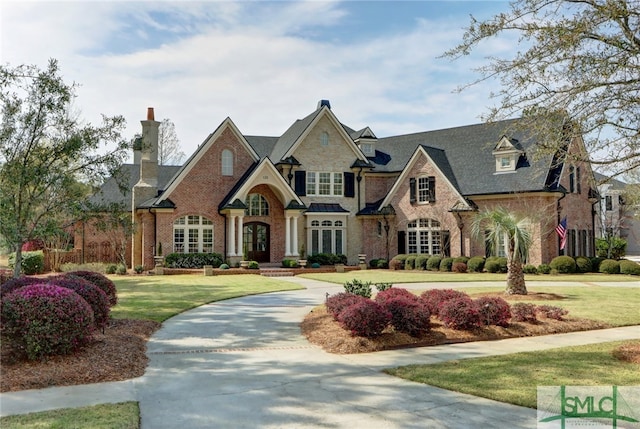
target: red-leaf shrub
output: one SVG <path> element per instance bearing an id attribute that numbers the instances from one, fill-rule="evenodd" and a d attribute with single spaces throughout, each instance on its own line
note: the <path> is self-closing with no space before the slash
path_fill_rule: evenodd
<path id="1" fill-rule="evenodd" d="M 558 320 L 560 321 L 563 320 L 563 316 L 568 315 L 568 310 L 557 306 L 545 305 L 541 305 L 536 307 L 536 313 L 544 315 L 547 318 Z"/>
<path id="2" fill-rule="evenodd" d="M 446 327 L 459 330 L 466 329 L 470 329 L 480 325 L 480 314 L 477 307 L 472 299 L 467 296 L 462 296 L 447 300 L 442 305 L 438 314 L 440 319 L 444 323 Z"/>
<path id="3" fill-rule="evenodd" d="M 49 278 L 47 283 L 72 290 L 82 297 L 91 306 L 94 316 L 95 328 L 102 329 L 107 325 L 109 318 L 110 308 L 107 295 L 99 288 L 94 284 L 89 281 L 77 276 L 68 274 Z"/>
<path id="4" fill-rule="evenodd" d="M 536 309 L 536 305 L 529 303 L 514 303 L 511 308 L 512 316 L 512 320 L 519 322 L 526 322 L 533 323 L 537 322 Z"/>
<path id="5" fill-rule="evenodd" d="M 94 328 L 93 313 L 90 306 L 85 300 L 72 290 L 48 284 L 34 284 L 19 289 L 9 294 L 2 300 L 0 317 L 6 337 L 12 344 L 25 351 L 29 359 L 33 360 L 56 354 L 67 354 L 80 348 L 89 342 Z"/>
<path id="6" fill-rule="evenodd" d="M 420 297 L 403 288 L 395 288 L 391 287 L 391 288 L 385 290 L 378 293 L 375 297 L 375 301 L 380 304 L 384 306 L 387 301 L 400 297 L 406 298 L 410 300 L 418 301 Z"/>
<path id="7" fill-rule="evenodd" d="M 430 330 L 430 313 L 427 307 L 417 299 L 399 295 L 387 299 L 381 304 L 391 315 L 391 323 L 396 331 L 406 333 L 412 336 L 418 336 Z"/>
<path id="8" fill-rule="evenodd" d="M 329 313 L 333 316 L 334 320 L 338 320 L 339 314 L 346 308 L 356 303 L 368 299 L 361 296 L 346 292 L 342 292 L 331 296 L 326 299 L 325 305 Z"/>
<path id="9" fill-rule="evenodd" d="M 347 307 L 339 314 L 338 319 L 345 329 L 349 330 L 353 336 L 358 336 L 372 338 L 379 336 L 389 323 L 391 319 L 391 313 L 376 302 L 369 299 L 363 299 Z"/>
<path id="10" fill-rule="evenodd" d="M 29 285 L 36 284 L 40 284 L 46 281 L 36 277 L 22 276 L 24 277 L 13 278 L 4 283 L 0 287 L 0 299 L 4 298 L 4 296 L 16 290 Z"/>
<path id="11" fill-rule="evenodd" d="M 467 271 L 467 264 L 463 262 L 453 262 L 452 268 L 451 271 L 457 273 L 466 273 Z"/>
<path id="12" fill-rule="evenodd" d="M 68 273 L 85 279 L 89 281 L 94 284 L 105 292 L 109 300 L 109 305 L 112 307 L 117 304 L 117 293 L 115 285 L 111 280 L 104 275 L 100 273 L 89 271 L 74 271 Z"/>
<path id="13" fill-rule="evenodd" d="M 464 292 L 451 289 L 431 289 L 423 292 L 420 297 L 429 310 L 431 314 L 437 315 L 443 303 L 453 298 L 468 297 L 468 295 Z"/>
<path id="14" fill-rule="evenodd" d="M 475 300 L 476 305 L 480 314 L 480 320 L 483 325 L 493 325 L 505 327 L 508 326 L 509 321 L 512 317 L 510 307 L 507 301 L 499 297 L 481 297 Z"/>

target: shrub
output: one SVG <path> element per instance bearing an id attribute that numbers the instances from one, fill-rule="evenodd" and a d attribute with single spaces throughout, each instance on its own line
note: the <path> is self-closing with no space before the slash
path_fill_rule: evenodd
<path id="1" fill-rule="evenodd" d="M 599 269 L 600 273 L 613 274 L 619 274 L 620 272 L 620 265 L 619 261 L 614 260 L 610 259 L 606 259 L 601 262 Z"/>
<path id="2" fill-rule="evenodd" d="M 0 269 L 0 285 L 4 284 L 12 278 L 13 278 L 13 272 L 10 270 L 4 269 Z"/>
<path id="3" fill-rule="evenodd" d="M 283 259 L 282 262 L 282 267 L 287 268 L 296 268 L 298 267 L 298 263 L 296 260 L 288 259 Z"/>
<path id="4" fill-rule="evenodd" d="M 385 259 L 379 259 L 377 263 L 377 268 L 384 269 L 385 269 L 389 268 L 389 264 L 387 260 Z"/>
<path id="5" fill-rule="evenodd" d="M 113 266 L 113 273 L 109 273 L 114 275 L 117 268 L 117 264 L 106 264 L 95 262 L 90 263 L 85 263 L 81 264 L 71 263 L 66 263 L 61 265 L 60 270 L 62 272 L 85 271 L 89 271 L 99 273 L 106 273 L 106 269 L 111 266 Z"/>
<path id="6" fill-rule="evenodd" d="M 418 336 L 430 330 L 430 315 L 429 311 L 424 304 L 419 301 L 416 296 L 410 297 L 398 295 L 387 300 L 382 305 L 391 315 L 391 324 L 396 331 L 408 334 L 412 336 Z"/>
<path id="7" fill-rule="evenodd" d="M 28 241 L 23 244 L 21 249 L 23 252 L 28 251 L 30 252 L 33 251 L 43 250 L 45 247 L 43 240 L 39 239 L 35 239 Z"/>
<path id="8" fill-rule="evenodd" d="M 341 254 L 323 253 L 318 253 L 320 254 L 310 255 L 307 259 L 310 264 L 317 263 L 320 265 L 327 265 L 346 264 L 347 260 L 346 256 Z"/>
<path id="9" fill-rule="evenodd" d="M 116 270 L 116 274 L 121 275 L 125 275 L 127 272 L 127 268 L 126 266 L 122 264 L 118 264 Z"/>
<path id="10" fill-rule="evenodd" d="M 490 297 L 480 297 L 474 301 L 480 314 L 480 322 L 485 325 L 493 325 L 505 327 L 508 326 L 509 321 L 511 318 L 511 314 L 510 305 L 503 298 L 497 297 Z"/>
<path id="11" fill-rule="evenodd" d="M 542 274 L 549 274 L 551 271 L 551 266 L 545 263 L 543 263 L 538 266 L 538 272 Z"/>
<path id="12" fill-rule="evenodd" d="M 563 320 L 563 316 L 568 314 L 568 310 L 562 308 L 557 306 L 545 305 L 541 305 L 536 307 L 536 313 L 541 314 L 548 318 L 558 320 Z"/>
<path id="13" fill-rule="evenodd" d="M 219 266 L 219 268 L 222 270 L 228 270 L 230 268 L 228 264 L 224 263 Z"/>
<path id="14" fill-rule="evenodd" d="M 519 322 L 526 322 L 533 323 L 537 322 L 536 311 L 536 305 L 529 303 L 516 303 L 511 306 L 512 320 Z"/>
<path id="15" fill-rule="evenodd" d="M 427 261 L 430 256 L 431 255 L 422 254 L 420 254 L 416 256 L 415 265 L 415 269 L 420 270 L 425 270 L 426 268 Z"/>
<path id="16" fill-rule="evenodd" d="M 115 264 L 108 264 L 105 268 L 105 273 L 108 274 L 115 274 L 117 270 L 117 265 Z"/>
<path id="17" fill-rule="evenodd" d="M 501 269 L 500 268 L 500 264 L 498 260 L 494 258 L 495 259 L 487 259 L 485 262 L 484 267 L 487 272 L 492 273 L 499 273 Z"/>
<path id="18" fill-rule="evenodd" d="M 44 272 L 44 253 L 40 250 L 36 251 L 30 251 L 22 252 L 21 269 L 23 274 L 29 275 L 40 274 Z M 15 267 L 15 263 L 16 253 L 9 254 L 9 267 L 13 269 Z"/>
<path id="19" fill-rule="evenodd" d="M 202 269 L 206 265 L 210 265 L 217 269 L 223 262 L 223 256 L 217 253 L 170 253 L 165 258 L 165 265 L 170 268 Z"/>
<path id="20" fill-rule="evenodd" d="M 409 255 L 405 260 L 405 270 L 412 270 L 416 268 L 415 266 L 416 256 L 414 255 Z"/>
<path id="21" fill-rule="evenodd" d="M 592 268 L 592 272 L 599 272 L 600 265 L 601 263 L 605 258 L 597 257 L 591 257 L 590 259 Z"/>
<path id="22" fill-rule="evenodd" d="M 426 266 L 427 270 L 434 271 L 438 271 L 442 260 L 443 259 L 439 256 L 435 256 L 435 255 L 428 258 Z"/>
<path id="23" fill-rule="evenodd" d="M 354 304 L 366 298 L 361 296 L 346 292 L 342 292 L 337 294 L 330 296 L 326 299 L 325 304 L 328 312 L 332 315 L 335 320 L 338 320 L 338 316 L 343 310 L 349 306 Z"/>
<path id="24" fill-rule="evenodd" d="M 450 272 L 452 269 L 453 262 L 453 258 L 449 257 L 444 257 L 446 258 L 442 258 L 439 267 L 439 271 L 446 272 Z"/>
<path id="25" fill-rule="evenodd" d="M 589 258 L 580 256 L 575 258 L 576 268 L 576 272 L 581 273 L 587 273 L 592 271 L 591 261 Z"/>
<path id="26" fill-rule="evenodd" d="M 138 274 L 141 274 L 143 272 L 144 268 L 142 265 L 136 265 L 134 268 L 134 272 Z"/>
<path id="27" fill-rule="evenodd" d="M 386 282 L 377 282 L 379 283 L 375 283 L 374 285 L 378 292 L 381 292 L 389 289 L 392 288 L 392 283 Z"/>
<path id="28" fill-rule="evenodd" d="M 467 271 L 467 264 L 463 262 L 453 262 L 452 269 L 451 271 L 457 273 L 466 273 Z"/>
<path id="29" fill-rule="evenodd" d="M 466 293 L 461 291 L 450 289 L 431 289 L 423 292 L 419 297 L 429 310 L 431 314 L 435 315 L 439 314 L 439 311 L 442 305 L 447 301 L 454 298 L 467 297 L 469 296 Z"/>
<path id="30" fill-rule="evenodd" d="M 617 237 L 610 237 L 608 238 L 596 238 L 596 244 L 597 256 L 605 258 L 618 259 L 622 258 L 626 252 L 627 243 L 624 239 Z"/>
<path id="31" fill-rule="evenodd" d="M 249 261 L 247 268 L 250 269 L 259 269 L 259 263 L 256 261 Z"/>
<path id="32" fill-rule="evenodd" d="M 551 268 L 557 270 L 557 272 L 562 274 L 571 273 L 575 273 L 576 269 L 576 263 L 574 259 L 570 256 L 563 255 L 553 258 L 549 264 Z"/>
<path id="33" fill-rule="evenodd" d="M 311 263 L 311 268 L 316 269 L 320 268 L 322 266 L 319 263 L 315 262 L 316 263 Z"/>
<path id="34" fill-rule="evenodd" d="M 369 267 L 374 269 L 377 268 L 378 268 L 378 261 L 381 259 L 375 258 L 374 258 L 369 261 Z"/>
<path id="35" fill-rule="evenodd" d="M 477 307 L 472 299 L 467 296 L 460 296 L 448 300 L 443 303 L 438 313 L 440 319 L 446 327 L 459 330 L 464 329 L 471 329 L 480 325 L 480 314 Z"/>
<path id="36" fill-rule="evenodd" d="M 391 288 L 380 292 L 375 296 L 375 301 L 384 306 L 386 301 L 402 297 L 413 300 L 418 301 L 420 300 L 418 296 L 403 288 Z"/>
<path id="37" fill-rule="evenodd" d="M 361 296 L 366 298 L 370 298 L 372 294 L 372 285 L 371 281 L 363 282 L 357 279 L 353 279 L 353 280 L 349 282 L 345 282 L 344 285 L 345 292 L 350 293 Z"/>
<path id="38" fill-rule="evenodd" d="M 373 338 L 379 336 L 389 323 L 392 317 L 390 312 L 372 300 L 366 299 L 362 299 L 357 302 L 347 307 L 338 315 L 338 319 L 345 329 L 347 329 L 355 336 L 359 336 L 369 338 Z"/>
<path id="39" fill-rule="evenodd" d="M 538 270 L 534 265 L 530 264 L 526 264 L 523 268 L 523 272 L 526 274 L 538 274 Z"/>
<path id="40" fill-rule="evenodd" d="M 35 277 L 24 277 L 13 278 L 4 283 L 0 287 L 0 299 L 12 292 L 23 287 L 34 284 L 39 284 L 43 283 L 43 280 Z"/>
<path id="41" fill-rule="evenodd" d="M 471 272 L 482 272 L 484 269 L 485 263 L 485 259 L 482 257 L 471 257 L 467 263 L 468 270 Z"/>
<path id="42" fill-rule="evenodd" d="M 104 275 L 99 273 L 88 271 L 76 271 L 68 273 L 77 276 L 89 281 L 101 289 L 107 296 L 109 300 L 109 305 L 112 307 L 117 304 L 117 293 L 115 285 L 111 280 Z"/>
<path id="43" fill-rule="evenodd" d="M 507 273 L 508 269 L 507 268 L 507 258 L 505 257 L 498 257 L 497 260 L 500 270 L 499 272 L 502 273 Z"/>
<path id="44" fill-rule="evenodd" d="M 633 261 L 627 260 L 622 260 L 619 264 L 621 274 L 636 275 L 640 275 L 640 264 L 637 263 Z"/>
<path id="45" fill-rule="evenodd" d="M 28 358 L 33 360 L 56 354 L 66 354 L 76 350 L 87 344 L 91 339 L 94 323 L 91 307 L 85 300 L 72 290 L 52 285 L 40 284 L 34 284 L 20 289 L 8 295 L 2 300 L 1 317 L 4 332 L 11 343 L 26 352 Z"/>
<path id="46" fill-rule="evenodd" d="M 89 281 L 80 277 L 69 274 L 65 274 L 47 279 L 48 284 L 66 288 L 72 290 L 82 297 L 90 306 L 93 312 L 94 326 L 98 329 L 104 329 L 108 324 L 110 310 L 108 297 L 104 291 Z"/>
<path id="47" fill-rule="evenodd" d="M 389 264 L 391 268 L 395 270 L 399 270 L 404 269 L 405 264 L 405 260 L 409 256 L 405 254 L 398 254 L 392 258 Z"/>

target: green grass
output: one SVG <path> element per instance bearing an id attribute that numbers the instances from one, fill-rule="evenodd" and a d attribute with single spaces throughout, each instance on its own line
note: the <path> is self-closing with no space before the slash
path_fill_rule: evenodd
<path id="1" fill-rule="evenodd" d="M 252 274 L 243 275 L 206 276 L 184 275 L 110 277 L 116 285 L 119 302 L 111 311 L 112 318 L 146 319 L 161 322 L 175 315 L 190 309 L 212 302 L 231 298 L 277 291 L 302 289 L 302 287 L 294 283 Z"/>
<path id="2" fill-rule="evenodd" d="M 490 282 L 498 282 L 502 285 L 506 285 L 506 274 L 500 273 L 460 273 L 405 270 L 364 270 L 341 273 L 310 273 L 300 274 L 301 277 L 341 284 L 356 278 L 363 281 L 401 283 L 432 282 L 467 282 L 471 281 Z M 640 282 L 640 277 L 627 275 L 612 275 L 592 273 L 584 274 L 558 275 L 526 275 L 524 280 L 529 281 L 562 282 Z"/>
<path id="3" fill-rule="evenodd" d="M 139 408 L 137 402 L 125 402 L 117 404 L 106 404 L 88 407 L 69 409 L 64 409 L 4 417 L 0 418 L 0 426 L 4 429 L 108 429 L 139 429 Z"/>
<path id="4" fill-rule="evenodd" d="M 431 365 L 413 365 L 385 370 L 389 374 L 413 381 L 427 384 L 446 389 L 531 408 L 536 408 L 536 386 L 551 385 L 640 385 L 640 372 L 637 364 L 622 362 L 612 356 L 611 351 L 624 342 L 613 342 L 582 346 L 577 346 L 534 352 L 526 352 L 508 355 L 461 360 Z"/>

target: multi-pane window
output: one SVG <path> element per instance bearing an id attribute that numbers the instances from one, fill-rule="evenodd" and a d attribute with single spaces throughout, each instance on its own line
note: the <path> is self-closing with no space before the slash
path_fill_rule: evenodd
<path id="1" fill-rule="evenodd" d="M 323 132 L 320 137 L 320 142 L 322 146 L 328 146 L 329 142 L 329 135 L 327 132 Z"/>
<path id="2" fill-rule="evenodd" d="M 431 219 L 421 219 L 410 222 L 407 226 L 407 248 L 409 253 L 427 254 L 434 255 L 438 255 L 442 253 L 442 236 L 441 225 L 437 220 Z"/>
<path id="3" fill-rule="evenodd" d="M 345 234 L 345 223 L 341 220 L 327 220 L 312 220 L 310 224 L 309 229 L 311 248 L 310 250 L 311 254 L 326 253 L 345 254 L 345 244 L 344 240 Z"/>
<path id="4" fill-rule="evenodd" d="M 209 253 L 213 252 L 213 225 L 212 221 L 203 216 L 189 215 L 175 220 L 173 226 L 173 251 L 177 253 L 199 253 L 204 252 Z"/>
<path id="5" fill-rule="evenodd" d="M 223 176 L 233 176 L 233 154 L 230 150 L 226 149 L 222 151 L 221 159 L 222 171 Z"/>
<path id="6" fill-rule="evenodd" d="M 436 198 L 435 187 L 435 176 L 422 176 L 424 177 L 410 178 L 410 201 L 412 204 L 417 203 L 422 203 L 435 202 Z"/>
<path id="7" fill-rule="evenodd" d="M 259 194 L 249 194 L 245 202 L 246 207 L 245 214 L 249 216 L 269 216 L 269 207 L 268 203 L 266 199 L 263 195 Z"/>
<path id="8" fill-rule="evenodd" d="M 306 190 L 306 194 L 309 195 L 334 196 L 343 196 L 343 181 L 344 183 L 343 173 L 331 172 L 306 172 L 306 179 L 307 183 Z"/>

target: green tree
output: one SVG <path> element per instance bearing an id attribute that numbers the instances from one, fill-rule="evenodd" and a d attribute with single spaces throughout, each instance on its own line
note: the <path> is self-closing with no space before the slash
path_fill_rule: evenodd
<path id="1" fill-rule="evenodd" d="M 573 136 L 560 135 L 544 123 L 535 129 L 544 136 L 544 148 L 553 153 L 562 148 L 567 137 L 584 136 L 588 154 L 582 155 L 617 176 L 640 166 L 640 44 L 640 0 L 516 0 L 510 3 L 510 10 L 482 21 L 472 18 L 460 44 L 443 54 L 443 57 L 456 59 L 469 54 L 483 43 L 498 36 L 508 37 L 513 34 L 518 38 L 518 48 L 506 58 L 494 56 L 478 69 L 480 77 L 460 89 L 494 78 L 501 80 L 501 87 L 494 97 L 499 99 L 499 105 L 491 110 L 485 119 L 492 120 L 515 116 L 546 117 L 553 122 L 561 111 L 574 126 L 566 128 Z"/>
<path id="2" fill-rule="evenodd" d="M 512 213 L 503 207 L 499 207 L 478 213 L 474 218 L 471 225 L 471 231 L 474 236 L 485 241 L 493 254 L 500 244 L 506 241 L 507 245 L 507 284 L 505 294 L 527 294 L 523 269 L 523 263 L 532 244 L 532 237 L 529 227 L 531 222 L 529 218 Z"/>
<path id="3" fill-rule="evenodd" d="M 71 104 L 75 97 L 76 84 L 66 84 L 60 75 L 57 61 L 52 59 L 44 70 L 32 65 L 0 66 L 0 101 L 3 114 L 0 126 L 0 234 L 11 250 L 16 251 L 15 277 L 20 274 L 22 257 L 21 250 L 23 243 L 33 238 L 46 237 L 52 231 L 59 230 L 60 218 L 72 219 L 81 211 L 87 188 L 78 184 L 98 184 L 122 164 L 126 156 L 128 143 L 120 136 L 126 122 L 121 116 L 109 117 L 103 116 L 103 122 L 99 127 L 83 123 L 71 114 Z"/>

